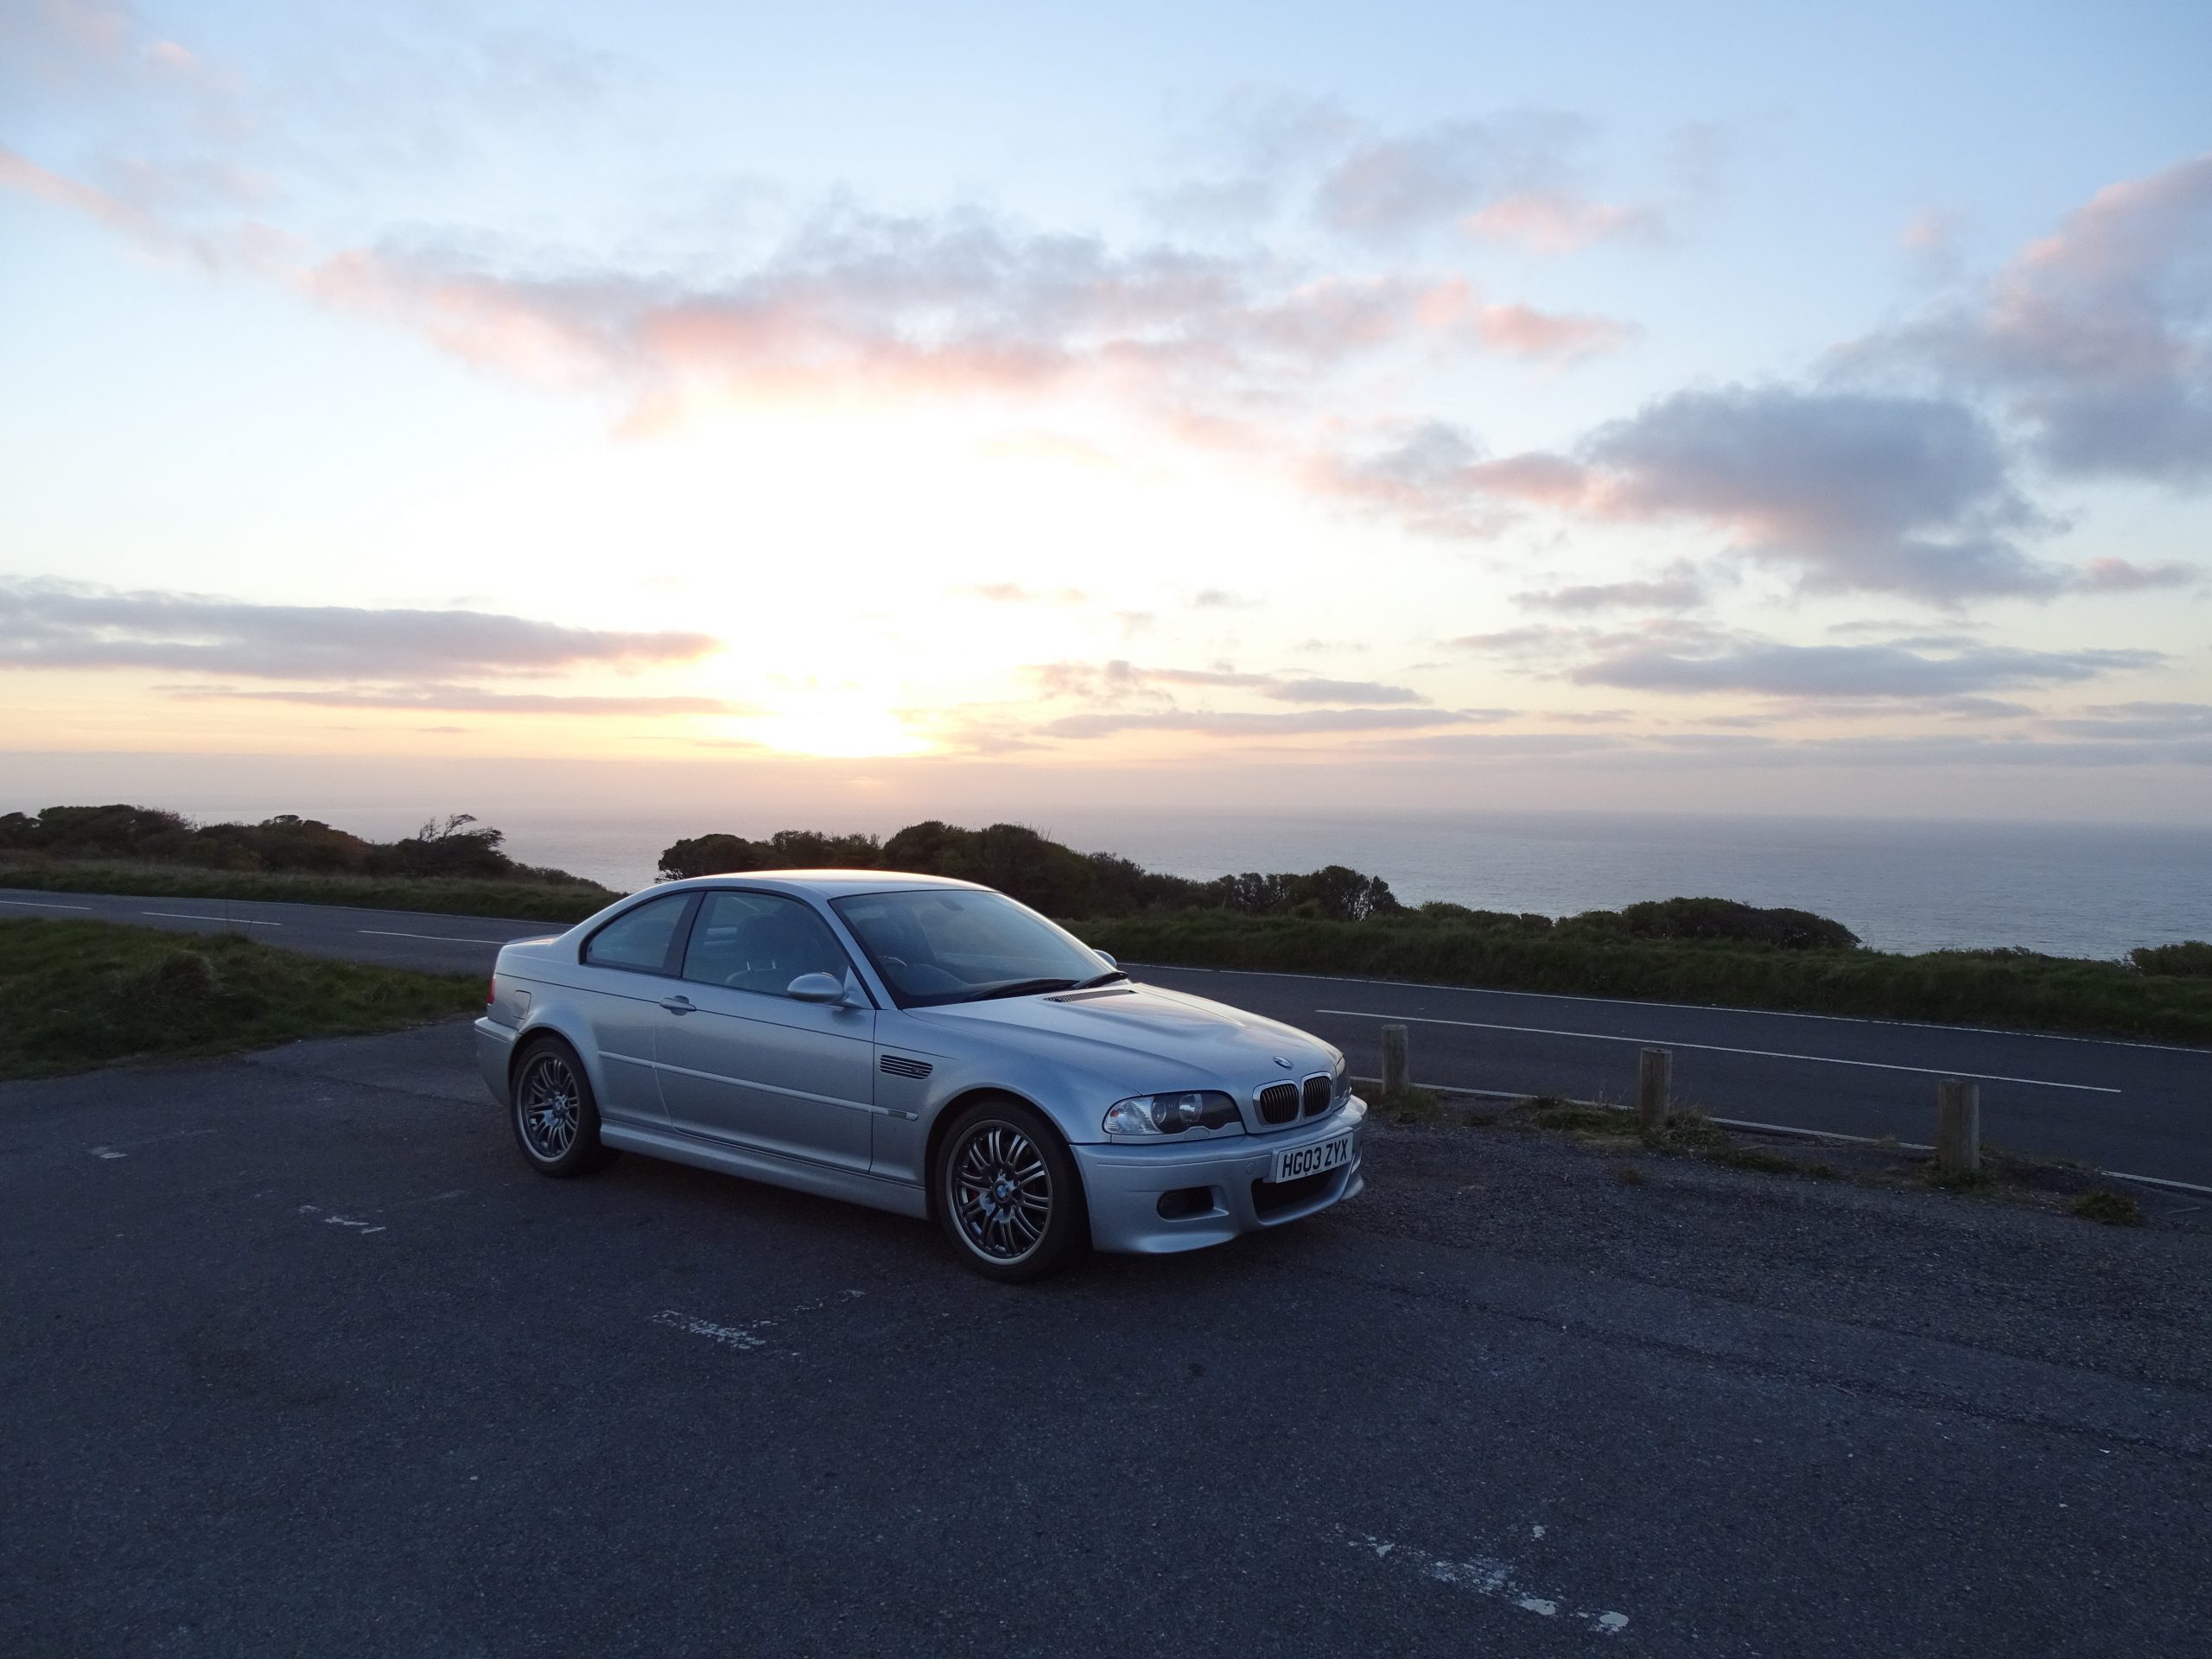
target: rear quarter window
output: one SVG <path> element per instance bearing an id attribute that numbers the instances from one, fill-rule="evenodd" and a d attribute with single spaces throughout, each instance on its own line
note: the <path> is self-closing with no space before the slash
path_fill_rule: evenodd
<path id="1" fill-rule="evenodd" d="M 680 893 L 650 901 L 613 919 L 593 934 L 585 944 L 582 958 L 587 965 L 652 973 L 665 972 L 678 926 L 692 898 L 690 893 Z"/>

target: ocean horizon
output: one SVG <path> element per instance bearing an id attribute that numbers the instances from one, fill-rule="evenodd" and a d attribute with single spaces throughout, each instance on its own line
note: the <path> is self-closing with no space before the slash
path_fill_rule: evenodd
<path id="1" fill-rule="evenodd" d="M 1445 900 L 1479 908 L 1560 915 L 1679 895 L 1714 895 L 1762 906 L 1793 906 L 1840 919 L 1873 947 L 1897 951 L 2014 946 L 2065 956 L 2118 957 L 2134 946 L 2212 937 L 2212 832 L 2191 826 L 1518 810 L 1400 814 L 1390 817 L 1128 813 L 1065 810 L 1019 820 L 1080 850 L 1116 852 L 1154 870 L 1200 879 L 1245 870 L 1306 870 L 1337 862 L 1384 878 L 1403 903 Z M 789 827 L 888 833 L 925 812 L 887 823 L 698 822 L 696 809 L 583 815 L 522 810 L 484 815 L 504 830 L 512 855 L 629 890 L 652 881 L 659 851 L 677 839 L 723 830 L 757 837 Z M 333 823 L 382 834 L 394 828 L 334 812 Z M 949 808 L 940 815 L 955 823 L 987 821 Z"/>

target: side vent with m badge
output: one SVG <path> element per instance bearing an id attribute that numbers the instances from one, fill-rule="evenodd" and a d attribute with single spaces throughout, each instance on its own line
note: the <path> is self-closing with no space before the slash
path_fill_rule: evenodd
<path id="1" fill-rule="evenodd" d="M 880 1069 L 886 1074 L 917 1080 L 927 1078 L 934 1069 L 931 1063 L 895 1054 L 886 1053 L 880 1058 Z"/>

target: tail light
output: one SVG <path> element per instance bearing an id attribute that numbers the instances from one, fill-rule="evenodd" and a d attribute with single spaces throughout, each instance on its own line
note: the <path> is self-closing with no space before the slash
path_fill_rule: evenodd
<path id="1" fill-rule="evenodd" d="M 487 1007 L 495 1004 L 497 1000 L 497 985 L 496 976 L 493 976 L 488 982 L 486 1000 Z"/>

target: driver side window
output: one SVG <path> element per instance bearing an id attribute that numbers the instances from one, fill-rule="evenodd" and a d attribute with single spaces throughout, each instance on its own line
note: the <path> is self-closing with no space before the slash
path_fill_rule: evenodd
<path id="1" fill-rule="evenodd" d="M 825 973 L 842 981 L 849 966 L 844 951 L 826 924 L 805 904 L 780 895 L 751 893 L 710 893 L 704 897 L 690 935 L 682 969 L 683 979 L 782 996 L 793 979 L 809 973 Z"/>

